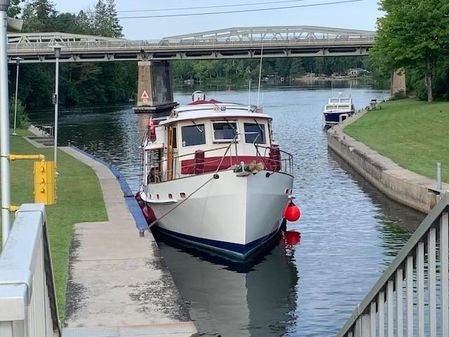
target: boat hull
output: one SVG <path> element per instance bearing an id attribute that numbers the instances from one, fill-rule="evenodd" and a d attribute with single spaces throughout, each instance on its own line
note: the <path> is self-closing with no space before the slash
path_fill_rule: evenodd
<path id="1" fill-rule="evenodd" d="M 327 125 L 332 125 L 341 123 L 344 120 L 353 114 L 353 112 L 351 111 L 344 111 L 340 112 L 325 112 L 323 113 L 324 117 L 324 120 Z"/>
<path id="2" fill-rule="evenodd" d="M 279 231 L 283 216 L 283 212 L 292 190 L 293 176 L 279 172 L 260 171 L 255 174 L 242 175 L 229 170 L 217 172 L 218 178 L 214 179 L 214 173 L 198 175 L 155 184 L 148 185 L 142 197 L 153 210 L 158 220 L 157 230 L 164 234 L 182 241 L 238 258 L 245 258 L 251 255 L 267 244 Z"/>

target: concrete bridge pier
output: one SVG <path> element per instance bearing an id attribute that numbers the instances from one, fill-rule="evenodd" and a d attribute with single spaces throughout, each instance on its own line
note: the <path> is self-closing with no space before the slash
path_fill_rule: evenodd
<path id="1" fill-rule="evenodd" d="M 177 103 L 173 101 L 173 91 L 172 86 L 170 66 L 168 61 L 138 61 L 138 83 L 137 106 L 133 108 L 136 113 L 155 112 L 159 112 L 169 110 L 174 107 Z"/>
<path id="2" fill-rule="evenodd" d="M 402 68 L 397 70 L 392 73 L 391 82 L 390 93 L 392 97 L 395 96 L 405 97 L 406 95 L 406 85 L 405 70 Z"/>

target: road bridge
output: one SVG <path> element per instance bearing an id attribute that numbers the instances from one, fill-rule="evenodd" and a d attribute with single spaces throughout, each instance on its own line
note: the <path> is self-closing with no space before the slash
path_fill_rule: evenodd
<path id="1" fill-rule="evenodd" d="M 224 29 L 167 37 L 157 41 L 143 40 L 132 40 L 65 33 L 20 33 L 8 34 L 8 55 L 10 63 L 15 63 L 18 57 L 21 63 L 51 63 L 56 61 L 55 46 L 60 50 L 58 57 L 59 62 L 92 62 L 135 61 L 139 62 L 138 106 L 153 108 L 168 108 L 172 106 L 173 97 L 169 65 L 169 60 L 248 58 L 263 58 L 298 57 L 362 56 L 368 54 L 369 49 L 373 46 L 376 33 L 371 31 L 310 26 L 266 26 L 264 27 L 245 27 Z"/>
<path id="2" fill-rule="evenodd" d="M 256 27 L 232 28 L 168 37 L 157 41 L 143 40 L 132 40 L 63 33 L 20 33 L 8 34 L 8 53 L 11 63 L 16 56 L 22 58 L 21 62 L 28 63 L 55 62 L 54 47 L 61 46 L 60 62 L 67 62 L 136 61 L 147 60 L 151 61 L 181 59 L 210 59 L 233 58 L 248 58 L 259 57 L 263 50 L 264 57 L 303 57 L 326 56 L 350 56 L 367 55 L 369 48 L 374 44 L 375 32 L 369 31 L 307 26 L 281 26 L 277 27 Z"/>

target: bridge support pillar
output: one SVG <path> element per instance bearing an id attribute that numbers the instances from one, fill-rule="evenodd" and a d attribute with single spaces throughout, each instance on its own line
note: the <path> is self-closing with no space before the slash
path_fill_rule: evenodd
<path id="1" fill-rule="evenodd" d="M 157 112 L 169 110 L 177 104 L 173 100 L 173 91 L 172 87 L 170 66 L 168 61 L 140 61 L 138 64 L 138 83 L 137 106 L 133 108 L 135 112 Z"/>
<path id="2" fill-rule="evenodd" d="M 391 96 L 398 96 L 402 97 L 406 96 L 406 85 L 405 70 L 402 68 L 393 72 L 391 79 L 391 83 L 390 92 Z"/>

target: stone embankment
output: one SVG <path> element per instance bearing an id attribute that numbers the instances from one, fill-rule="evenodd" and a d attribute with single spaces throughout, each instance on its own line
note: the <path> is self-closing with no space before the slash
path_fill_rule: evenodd
<path id="1" fill-rule="evenodd" d="M 344 133 L 343 129 L 348 125 L 362 116 L 366 112 L 362 112 L 351 117 L 341 124 L 330 128 L 327 133 L 328 146 L 354 169 L 383 193 L 392 199 L 405 205 L 424 213 L 428 213 L 437 202 L 440 194 L 445 191 L 449 190 L 449 184 L 443 184 L 442 191 L 438 190 L 436 181 L 417 174 L 401 167 L 388 158 L 381 155 L 364 144 L 356 140 Z"/>

